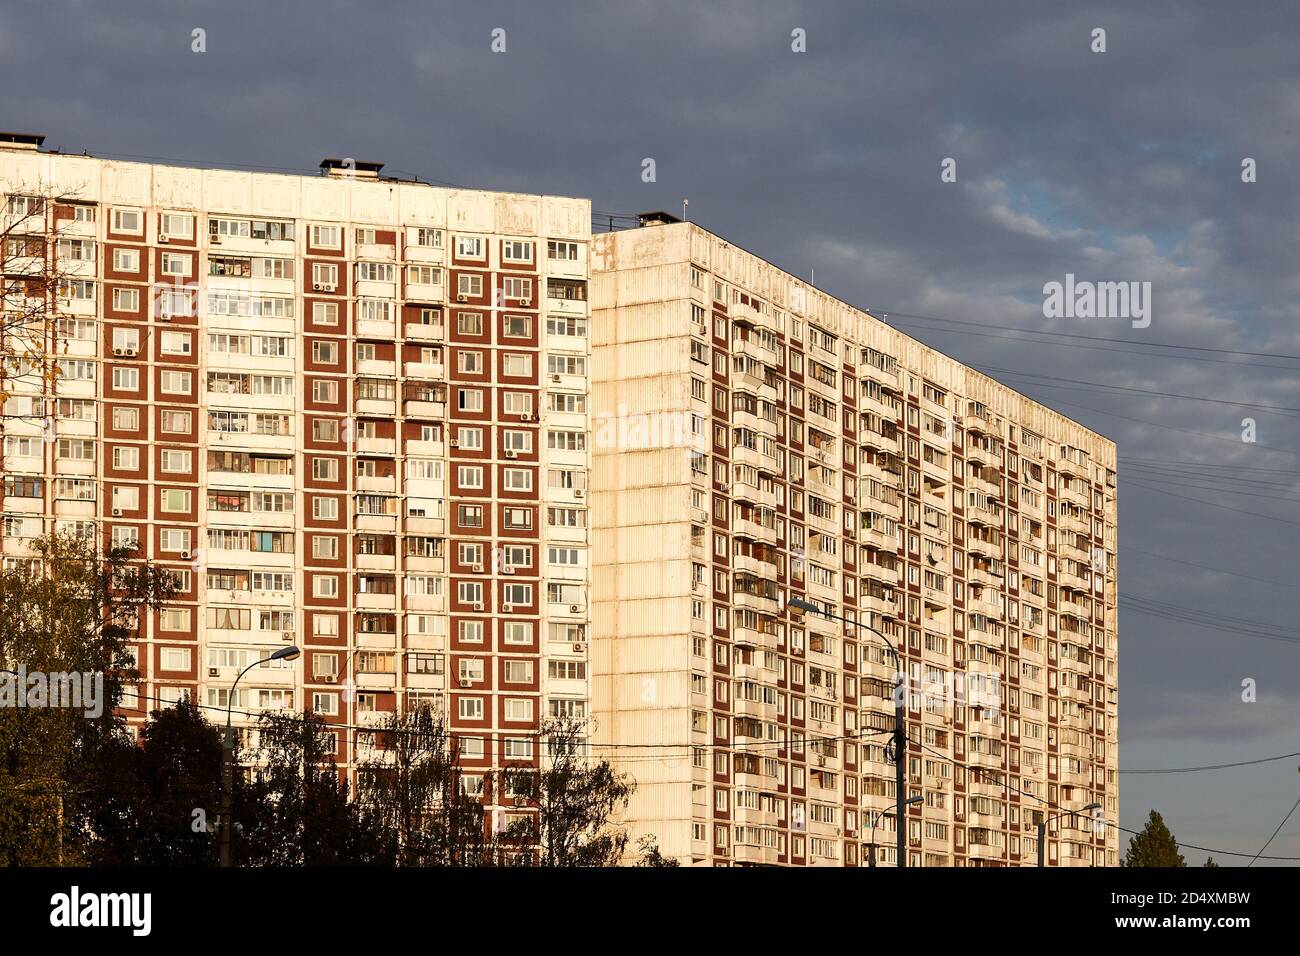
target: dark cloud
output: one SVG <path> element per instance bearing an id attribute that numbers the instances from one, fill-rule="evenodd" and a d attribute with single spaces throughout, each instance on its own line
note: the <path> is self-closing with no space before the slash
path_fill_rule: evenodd
<path id="1" fill-rule="evenodd" d="M 597 210 L 675 209 L 689 196 L 693 219 L 857 305 L 1010 327 L 1300 355 L 1297 148 L 1300 113 L 1295 9 L 1284 3 L 1252 4 L 1248 12 L 1213 3 L 937 4 L 631 2 L 615 4 L 226 3 L 51 3 L 11 6 L 0 26 L 0 74 L 9 128 L 48 133 L 48 145 L 66 150 L 312 171 L 324 155 L 367 157 L 434 181 L 592 197 Z M 1124 594 L 1266 623 L 1296 634 L 1294 589 L 1196 570 L 1133 549 L 1283 582 L 1294 581 L 1296 526 L 1174 497 L 1179 494 L 1294 521 L 1300 432 L 1294 412 L 1252 411 L 1221 400 L 1300 407 L 1300 375 L 1259 364 L 1297 365 L 1204 352 L 1139 356 L 940 331 L 917 324 L 906 329 L 965 362 L 1045 375 L 1217 398 L 1206 403 L 1007 378 L 1012 384 L 1118 441 L 1121 453 L 1121 575 Z M 1300 645 L 1194 626 L 1127 608 L 1121 612 L 1122 766 L 1217 762 L 1299 748 Z M 1254 850 L 1284 811 L 1295 779 L 1275 770 L 1123 779 L 1123 822 L 1139 826 L 1150 803 L 1159 806 L 1182 839 Z M 1042 285 L 1065 276 L 1152 281 L 1155 319 L 1146 331 L 1118 322 L 1043 319 Z M 1197 464 L 1158 472 L 1128 466 L 1133 458 L 1233 464 L 1254 469 L 1207 491 Z M 1258 446 L 1237 440 L 1245 416 L 1258 420 Z M 1242 678 L 1259 680 L 1260 703 L 1240 701 Z M 1271 850 L 1300 856 L 1295 826 Z M 1242 157 L 1258 160 L 1259 182 L 1240 182 Z M 507 30 L 508 53 L 490 53 L 490 30 Z M 942 158 L 957 159 L 958 182 L 940 183 Z M 208 53 L 190 53 L 190 31 L 206 29 Z M 1089 52 L 1092 28 L 1107 30 L 1107 53 Z M 656 159 L 658 183 L 640 182 L 642 158 Z M 807 30 L 807 54 L 790 52 L 793 28 Z"/>

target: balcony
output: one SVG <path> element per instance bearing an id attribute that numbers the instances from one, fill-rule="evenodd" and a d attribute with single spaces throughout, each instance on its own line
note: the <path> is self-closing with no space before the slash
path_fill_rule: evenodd
<path id="1" fill-rule="evenodd" d="M 446 380 L 446 370 L 444 365 L 440 363 L 408 362 L 404 365 L 404 377 L 424 380 L 441 381 Z"/>
<path id="2" fill-rule="evenodd" d="M 1086 512 L 1091 509 L 1092 499 L 1090 489 L 1086 487 L 1078 489 L 1071 485 L 1064 485 L 1058 488 L 1058 496 L 1061 500 L 1073 503 L 1081 507 Z"/>
<path id="3" fill-rule="evenodd" d="M 396 449 L 396 442 L 395 438 L 363 437 L 356 439 L 356 453 L 364 455 L 369 454 L 391 456 L 395 455 Z"/>
<path id="4" fill-rule="evenodd" d="M 1087 579 L 1081 575 L 1067 570 L 1058 563 L 1058 583 L 1064 588 L 1068 588 L 1085 594 L 1090 593 L 1090 585 Z"/>
<path id="5" fill-rule="evenodd" d="M 404 327 L 404 336 L 408 341 L 429 342 L 444 342 L 446 337 L 444 325 L 439 325 L 416 323 L 407 323 Z"/>
<path id="6" fill-rule="evenodd" d="M 749 845 L 737 845 L 733 846 L 732 858 L 737 864 L 750 865 L 776 865 L 779 859 L 778 850 L 774 847 L 761 847 Z"/>
<path id="7" fill-rule="evenodd" d="M 362 359 L 357 361 L 355 371 L 357 375 L 372 377 L 381 377 L 387 379 L 394 379 L 396 375 L 396 363 L 392 360 Z"/>
<path id="8" fill-rule="evenodd" d="M 777 365 L 778 359 L 775 352 L 763 346 L 755 338 L 733 341 L 732 353 L 747 356 L 764 365 L 773 367 Z M 742 306 L 738 308 L 748 308 Z"/>
<path id="9" fill-rule="evenodd" d="M 377 319 L 357 319 L 355 323 L 355 336 L 364 339 L 375 339 L 383 341 L 393 341 L 396 337 L 396 323 L 390 319 L 381 320 Z"/>

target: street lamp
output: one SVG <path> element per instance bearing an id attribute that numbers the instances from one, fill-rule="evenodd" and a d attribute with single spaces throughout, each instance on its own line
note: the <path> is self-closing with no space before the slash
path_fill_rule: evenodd
<path id="1" fill-rule="evenodd" d="M 872 814 L 871 831 L 871 841 L 869 845 L 869 867 L 876 868 L 876 856 L 875 829 L 880 819 L 885 815 L 896 812 L 895 808 L 886 807 L 876 811 L 868 811 Z M 908 798 L 903 805 L 912 805 L 922 802 L 924 798 L 921 794 Z M 901 828 L 906 821 L 899 821 L 896 825 Z"/>
<path id="2" fill-rule="evenodd" d="M 1037 838 L 1038 842 L 1037 853 L 1037 867 L 1045 867 L 1045 850 L 1046 828 L 1048 822 L 1062 816 L 1073 816 L 1079 813 L 1083 813 L 1101 809 L 1102 805 L 1094 801 L 1078 810 L 1061 811 L 1053 815 L 1044 817 L 1037 825 Z"/>
<path id="3" fill-rule="evenodd" d="M 894 731 L 896 799 L 895 809 L 897 822 L 897 868 L 906 867 L 905 828 L 905 816 L 906 792 L 904 762 L 906 755 L 905 708 L 904 672 L 898 650 L 885 634 L 865 624 L 835 614 L 801 598 L 793 597 L 788 602 L 790 607 L 817 614 L 868 630 L 883 641 L 893 656 L 896 668 L 894 689 L 895 719 Z"/>
<path id="4" fill-rule="evenodd" d="M 227 867 L 231 866 L 231 812 L 233 773 L 233 747 L 232 708 L 238 682 L 251 668 L 273 661 L 284 660 L 291 661 L 297 659 L 301 653 L 300 649 L 295 645 L 279 649 L 266 658 L 252 662 L 239 673 L 229 691 L 226 712 L 226 723 L 223 744 L 222 798 L 219 852 L 219 867 Z"/>

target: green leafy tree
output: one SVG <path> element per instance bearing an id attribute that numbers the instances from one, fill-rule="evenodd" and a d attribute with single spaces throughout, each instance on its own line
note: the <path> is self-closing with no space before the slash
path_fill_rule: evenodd
<path id="1" fill-rule="evenodd" d="M 661 851 L 653 834 L 645 834 L 638 841 L 638 847 L 639 855 L 635 866 L 642 868 L 665 868 L 680 867 L 679 862 L 676 858 L 665 856 Z"/>
<path id="2" fill-rule="evenodd" d="M 449 867 L 490 865 L 497 856 L 481 793 L 467 793 L 463 787 L 457 740 L 447 729 L 443 715 L 424 705 L 389 718 L 375 730 L 376 753 L 358 769 L 358 795 L 362 817 L 373 830 L 383 834 L 383 841 L 398 866 L 434 866 Z M 484 788 L 490 792 L 492 781 L 489 775 Z"/>
<path id="3" fill-rule="evenodd" d="M 1205 863 L 1203 864 L 1203 868 L 1220 868 L 1220 864 L 1215 861 L 1212 856 L 1208 856 Z"/>
<path id="4" fill-rule="evenodd" d="M 172 575 L 138 559 L 135 549 L 113 548 L 101 554 L 90 538 L 58 532 L 33 541 L 31 560 L 0 573 L 0 668 L 13 672 L 90 675 L 82 691 L 98 690 L 95 701 L 83 697 L 83 706 L 0 707 L 0 863 L 23 865 L 74 865 L 90 859 L 95 835 L 92 819 L 129 735 L 119 709 L 125 684 L 137 679 L 131 648 L 146 614 L 157 609 L 175 593 Z M 12 672 L 0 675 L 15 693 L 23 692 Z"/>
<path id="5" fill-rule="evenodd" d="M 503 774 L 504 794 L 514 794 L 519 805 L 535 809 L 506 831 L 507 840 L 535 848 L 535 852 L 517 860 L 549 867 L 596 867 L 620 865 L 629 840 L 626 831 L 615 824 L 615 818 L 626 808 L 636 784 L 629 776 L 617 773 L 607 761 L 591 762 L 585 758 L 583 725 L 576 721 L 551 721 L 543 727 L 541 735 L 542 753 L 540 769 L 520 767 L 506 769 Z"/>
<path id="6" fill-rule="evenodd" d="M 206 866 L 215 863 L 215 824 L 220 803 L 222 748 L 220 731 L 208 721 L 188 697 L 165 709 L 155 710 L 141 730 L 139 746 L 124 740 L 118 747 L 119 753 L 104 777 L 99 799 L 90 813 L 95 837 L 91 850 L 91 863 L 105 865 Z"/>
<path id="7" fill-rule="evenodd" d="M 1147 822 L 1142 831 L 1132 836 L 1122 865 L 1128 867 L 1185 867 L 1186 863 L 1179 850 L 1177 842 L 1158 812 L 1152 809 Z"/>
<path id="8" fill-rule="evenodd" d="M 234 860 L 237 865 L 282 867 L 390 864 L 383 835 L 372 827 L 350 795 L 348 782 L 336 764 L 333 734 L 317 715 L 264 714 L 257 725 L 258 748 L 248 754 L 253 768 L 251 781 L 234 787 L 234 830 L 232 836 Z"/>

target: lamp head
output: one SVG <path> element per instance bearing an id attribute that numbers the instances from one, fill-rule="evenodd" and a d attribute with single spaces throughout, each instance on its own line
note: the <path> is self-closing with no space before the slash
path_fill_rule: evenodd
<path id="1" fill-rule="evenodd" d="M 820 608 L 808 601 L 801 598 L 794 597 L 790 599 L 788 603 L 790 607 L 813 613 L 822 613 Z"/>

